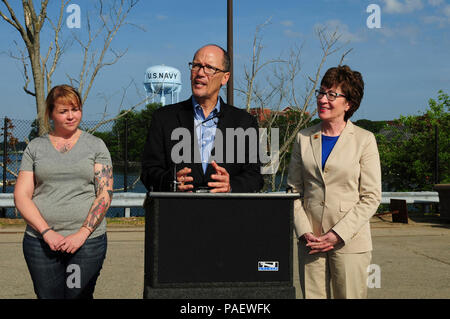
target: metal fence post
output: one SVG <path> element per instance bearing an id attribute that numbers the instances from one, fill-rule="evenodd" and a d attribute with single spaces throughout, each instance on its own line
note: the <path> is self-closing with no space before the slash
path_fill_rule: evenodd
<path id="1" fill-rule="evenodd" d="M 2 192 L 6 194 L 6 184 L 7 178 L 6 180 L 7 168 L 7 117 L 4 118 L 3 137 L 3 179 Z M 6 215 L 6 208 L 2 208 L 0 211 L 0 217 L 5 219 Z"/>
<path id="2" fill-rule="evenodd" d="M 123 169 L 124 175 L 124 192 L 127 192 L 128 188 L 128 180 L 127 182 L 128 176 L 128 146 L 128 117 L 126 114 L 125 118 L 124 139 L 124 156 L 123 154 L 124 165 Z M 127 207 L 124 209 L 124 213 L 125 217 L 130 217 L 130 209 L 131 208 Z"/>

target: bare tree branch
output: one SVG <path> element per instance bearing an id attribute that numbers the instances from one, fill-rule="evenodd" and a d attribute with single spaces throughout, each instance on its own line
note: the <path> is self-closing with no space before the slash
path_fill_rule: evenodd
<path id="1" fill-rule="evenodd" d="M 324 28 L 323 28 L 317 30 L 317 34 L 322 45 L 322 49 L 323 53 L 321 61 L 317 68 L 313 85 L 310 89 L 308 93 L 302 109 L 303 112 L 305 112 L 311 100 L 320 78 L 320 73 L 325 62 L 329 55 L 333 54 L 341 48 L 334 49 L 334 47 L 341 36 L 335 30 L 331 35 L 327 35 Z M 290 145 L 294 140 L 297 133 L 301 128 L 304 124 L 302 120 L 297 125 L 294 130 L 294 134 L 291 135 L 282 146 L 280 149 L 280 153 L 286 152 Z"/>
<path id="2" fill-rule="evenodd" d="M 342 48 L 338 44 L 340 36 L 337 30 L 328 33 L 325 27 L 316 29 L 316 34 L 320 43 L 321 59 L 313 76 L 305 75 L 306 85 L 304 93 L 305 95 L 301 101 L 297 92 L 299 76 L 302 74 L 301 55 L 304 45 L 291 47 L 287 59 L 279 58 L 265 61 L 261 61 L 263 47 L 260 32 L 267 22 L 256 28 L 252 49 L 252 54 L 249 67 L 244 66 L 244 77 L 245 89 L 239 87 L 236 91 L 244 95 L 246 108 L 249 112 L 251 103 L 258 108 L 260 127 L 266 128 L 269 141 L 272 137 L 272 129 L 276 129 L 277 124 L 283 123 L 283 133 L 280 132 L 281 143 L 277 153 L 281 164 L 277 172 L 271 175 L 268 181 L 270 189 L 275 190 L 281 186 L 275 182 L 278 172 L 283 177 L 286 172 L 286 163 L 291 145 L 299 130 L 307 124 L 315 112 L 315 108 L 309 113 L 314 91 L 318 85 L 322 68 L 328 57 Z M 273 70 L 265 80 L 262 88 L 257 84 L 261 71 L 270 64 Z M 284 111 L 285 107 L 290 107 L 293 117 L 288 117 Z M 264 166 L 268 167 L 274 164 L 270 162 Z"/>
<path id="3" fill-rule="evenodd" d="M 35 96 L 37 113 L 39 121 L 39 134 L 43 134 L 46 130 L 44 124 L 45 97 L 52 86 L 52 79 L 66 47 L 66 43 L 62 39 L 61 34 L 65 9 L 71 0 L 60 0 L 59 13 L 55 19 L 47 15 L 47 11 L 49 0 L 41 0 L 39 9 L 35 9 L 32 0 L 22 0 L 23 26 L 8 0 L 0 0 L 4 4 L 6 11 L 0 10 L 0 18 L 18 31 L 22 39 L 28 54 L 20 50 L 19 59 L 23 66 L 24 88 L 25 93 Z M 83 53 L 83 62 L 78 80 L 68 75 L 71 84 L 77 83 L 79 91 L 82 95 L 82 103 L 86 101 L 95 79 L 102 68 L 115 64 L 127 51 L 116 51 L 110 48 L 112 41 L 121 27 L 127 24 L 126 19 L 132 9 L 140 0 L 115 0 L 107 2 L 108 8 L 104 7 L 104 1 L 100 1 L 99 15 L 101 23 L 100 27 L 96 32 L 92 32 L 89 16 L 88 17 L 88 39 L 86 44 L 75 35 L 74 39 L 79 43 Z M 46 20 L 53 31 L 53 38 L 45 50 L 45 54 L 41 55 L 40 33 L 43 29 Z M 99 54 L 93 48 L 94 42 L 106 31 Z M 32 79 L 34 84 L 34 93 L 27 89 Z M 108 60 L 107 53 L 111 54 L 112 58 Z M 107 10 L 110 15 L 103 15 Z"/>
<path id="4" fill-rule="evenodd" d="M 105 10 L 103 1 L 99 2 L 98 14 L 100 18 L 101 24 L 94 33 L 93 30 L 89 13 L 87 13 L 87 33 L 88 37 L 86 41 L 81 40 L 75 33 L 73 34 L 75 41 L 81 46 L 83 53 L 83 61 L 79 76 L 77 80 L 69 75 L 67 75 L 71 83 L 77 83 L 78 89 L 82 96 L 82 102 L 85 103 L 96 77 L 102 68 L 115 64 L 122 57 L 126 54 L 127 50 L 121 52 L 117 52 L 110 47 L 111 42 L 121 27 L 126 24 L 125 20 L 130 11 L 138 1 L 128 1 L 128 5 L 125 9 L 123 0 L 118 7 L 116 0 L 109 10 L 109 15 L 110 19 L 106 19 L 105 14 Z M 95 41 L 105 31 L 106 34 L 103 38 L 103 47 L 100 54 L 92 48 Z M 110 61 L 105 61 L 107 51 L 111 53 L 113 57 Z"/>
<path id="5" fill-rule="evenodd" d="M 261 53 L 263 48 L 261 41 L 260 33 L 263 28 L 270 24 L 271 17 L 262 24 L 257 26 L 253 40 L 252 53 L 251 71 L 249 73 L 244 66 L 245 75 L 245 79 L 247 83 L 246 95 L 246 99 L 245 106 L 248 113 L 251 107 L 251 103 L 254 90 L 255 80 L 257 75 L 262 69 L 268 65 L 273 63 L 284 62 L 283 60 L 277 59 L 267 61 L 262 64 L 260 64 Z"/>
<path id="6" fill-rule="evenodd" d="M 11 58 L 20 61 L 22 65 L 23 69 L 22 73 L 24 80 L 25 84 L 24 82 L 23 90 L 28 94 L 35 97 L 35 93 L 29 90 L 28 91 L 28 86 L 31 80 L 28 74 L 28 66 L 27 59 L 29 59 L 28 55 L 25 55 L 25 50 L 19 47 L 18 43 L 16 41 L 12 41 L 16 47 L 18 52 L 19 52 L 20 56 L 17 56 L 12 53 L 12 51 L 8 51 L 6 54 Z"/>
<path id="7" fill-rule="evenodd" d="M 108 123 L 116 120 L 124 116 L 133 111 L 138 107 L 145 104 L 146 103 L 146 99 L 143 100 L 132 106 L 128 109 L 117 116 L 113 118 L 108 119 L 103 121 L 100 121 L 96 126 L 91 129 L 88 130 L 89 133 L 95 132 L 98 128 Z"/>
<path id="8" fill-rule="evenodd" d="M 338 65 L 341 66 L 343 62 L 346 55 L 350 53 L 353 49 L 354 48 L 351 48 L 345 52 L 341 57 L 340 61 Z"/>
<path id="9" fill-rule="evenodd" d="M 27 35 L 26 34 L 25 31 L 23 27 L 17 18 L 14 11 L 11 7 L 7 0 L 2 0 L 2 1 L 5 5 L 6 6 L 11 18 L 9 18 L 1 11 L 0 10 L 0 15 L 4 20 L 10 24 L 15 28 L 21 33 L 22 37 Z"/>
<path id="10" fill-rule="evenodd" d="M 46 17 L 50 24 L 54 32 L 54 42 L 51 43 L 48 49 L 46 57 L 43 59 L 42 64 L 45 68 L 46 74 L 45 73 L 47 84 L 47 93 L 49 92 L 52 86 L 52 77 L 54 73 L 59 62 L 60 57 L 63 53 L 63 49 L 61 48 L 60 41 L 60 35 L 63 19 L 65 9 L 70 0 L 61 0 L 61 4 L 57 24 L 55 25 L 50 17 Z M 50 69 L 48 69 L 47 64 L 51 52 L 53 48 L 53 43 L 55 46 L 55 48 L 53 56 L 53 60 Z"/>

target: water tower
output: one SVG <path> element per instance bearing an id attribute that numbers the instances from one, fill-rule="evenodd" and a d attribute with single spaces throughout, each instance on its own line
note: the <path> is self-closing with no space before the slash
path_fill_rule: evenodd
<path id="1" fill-rule="evenodd" d="M 147 68 L 145 75 L 144 85 L 146 90 L 147 96 L 147 104 L 148 102 L 148 97 L 152 95 L 152 102 L 156 101 L 155 100 L 155 96 L 159 96 L 161 104 L 164 106 L 166 101 L 166 97 L 165 96 L 170 94 L 171 98 L 171 103 L 177 103 L 179 100 L 179 93 L 181 90 L 182 85 L 181 80 L 181 74 L 179 70 L 175 68 L 169 66 L 161 65 L 157 65 Z"/>

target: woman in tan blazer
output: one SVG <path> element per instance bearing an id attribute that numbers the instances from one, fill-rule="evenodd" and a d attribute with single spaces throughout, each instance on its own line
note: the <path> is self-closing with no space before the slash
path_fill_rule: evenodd
<path id="1" fill-rule="evenodd" d="M 381 173 L 379 157 L 376 141 L 372 133 L 354 125 L 349 119 L 358 108 L 363 97 L 364 83 L 360 73 L 352 70 L 347 66 L 332 67 L 326 72 L 321 82 L 320 90 L 316 90 L 318 116 L 322 122 L 299 132 L 294 142 L 288 175 L 288 183 L 294 190 L 302 195 L 302 200 L 296 200 L 294 217 L 295 229 L 298 238 L 300 282 L 304 298 L 367 298 L 367 268 L 370 264 L 372 247 L 369 221 L 378 208 L 381 198 Z"/>

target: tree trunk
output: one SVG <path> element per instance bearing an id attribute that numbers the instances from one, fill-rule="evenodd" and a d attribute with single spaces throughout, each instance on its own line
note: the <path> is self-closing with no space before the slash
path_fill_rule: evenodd
<path id="1" fill-rule="evenodd" d="M 39 34 L 35 34 L 33 45 L 32 47 L 27 47 L 29 54 L 30 58 L 33 77 L 35 88 L 34 87 L 36 106 L 37 115 L 39 126 L 39 135 L 42 135 L 47 132 L 44 120 L 45 114 L 45 101 L 46 97 L 45 90 L 44 73 L 41 67 L 40 58 L 40 54 L 39 50 L 40 46 L 40 39 Z"/>
<path id="2" fill-rule="evenodd" d="M 44 121 L 45 109 L 45 84 L 44 80 L 45 70 L 45 65 L 41 65 L 40 38 L 40 33 L 46 17 L 41 14 L 37 17 L 32 6 L 24 6 L 24 13 L 27 37 L 24 40 L 29 54 L 34 86 L 34 94 L 36 102 L 36 108 L 39 127 L 39 136 L 47 132 Z M 47 3 L 42 4 L 46 9 Z"/>

